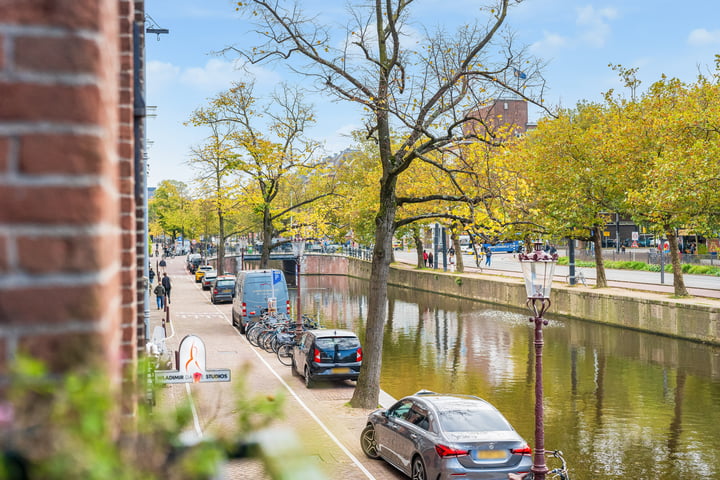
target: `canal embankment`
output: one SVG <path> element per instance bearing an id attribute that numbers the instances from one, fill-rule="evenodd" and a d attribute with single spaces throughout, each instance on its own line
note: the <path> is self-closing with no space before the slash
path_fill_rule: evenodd
<path id="1" fill-rule="evenodd" d="M 552 304 L 551 310 L 552 314 L 705 343 L 720 345 L 720 301 L 701 297 L 677 298 L 646 290 L 633 290 L 614 287 L 601 289 L 579 285 L 571 286 L 562 285 L 553 285 L 551 298 Z M 527 299 L 523 279 L 493 274 L 444 272 L 439 270 L 419 269 L 407 264 L 396 263 L 391 265 L 388 281 L 391 285 L 488 303 L 514 307 L 523 307 Z M 302 273 L 308 275 L 343 275 L 370 280 L 371 262 L 350 257 L 329 255 L 308 255 L 303 258 Z"/>

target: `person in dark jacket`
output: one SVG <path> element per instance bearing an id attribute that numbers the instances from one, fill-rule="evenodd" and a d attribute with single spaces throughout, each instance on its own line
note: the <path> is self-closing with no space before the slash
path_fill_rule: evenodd
<path id="1" fill-rule="evenodd" d="M 156 296 L 157 307 L 158 309 L 159 310 L 164 308 L 164 303 L 166 291 L 165 290 L 165 289 L 160 282 L 155 288 L 153 291 Z"/>
<path id="2" fill-rule="evenodd" d="M 171 282 L 170 277 L 166 274 L 168 273 L 164 273 L 161 281 L 161 285 L 164 287 L 168 305 L 170 302 L 170 296 L 172 285 L 171 287 Z"/>

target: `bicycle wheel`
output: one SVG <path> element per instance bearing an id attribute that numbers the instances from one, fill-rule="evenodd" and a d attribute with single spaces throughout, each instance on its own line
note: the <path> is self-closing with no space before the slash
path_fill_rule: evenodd
<path id="1" fill-rule="evenodd" d="M 277 353 L 278 360 L 285 366 L 292 366 L 292 356 L 293 344 L 283 344 L 278 348 Z"/>
<path id="2" fill-rule="evenodd" d="M 247 332 L 246 336 L 250 344 L 256 347 L 258 347 L 258 341 L 259 337 L 262 332 L 262 329 L 258 327 L 254 327 L 250 329 Z"/>
<path id="3" fill-rule="evenodd" d="M 272 346 L 271 344 L 273 339 L 275 335 L 275 331 L 268 331 L 264 333 L 261 339 L 258 340 L 259 346 L 267 352 L 270 353 L 276 353 L 272 350 Z"/>

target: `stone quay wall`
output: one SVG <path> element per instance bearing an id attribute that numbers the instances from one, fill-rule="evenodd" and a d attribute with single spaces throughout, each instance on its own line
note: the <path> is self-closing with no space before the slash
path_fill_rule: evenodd
<path id="1" fill-rule="evenodd" d="M 692 298 L 676 299 L 657 293 L 616 288 L 597 289 L 579 286 L 554 285 L 551 296 L 551 314 L 564 316 L 626 328 L 706 343 L 720 345 L 720 301 L 704 298 Z M 513 307 L 523 307 L 527 299 L 523 280 L 518 278 L 468 273 L 461 274 L 424 269 L 417 269 L 410 265 L 392 264 L 389 276 L 389 283 L 396 286 Z M 370 279 L 371 263 L 367 261 L 342 256 L 326 255 L 306 255 L 303 260 L 302 274 L 313 275 L 344 275 L 365 279 Z"/>

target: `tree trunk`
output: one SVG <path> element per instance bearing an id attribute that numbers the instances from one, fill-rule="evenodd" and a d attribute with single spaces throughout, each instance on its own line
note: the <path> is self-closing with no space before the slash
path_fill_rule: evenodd
<path id="1" fill-rule="evenodd" d="M 350 405 L 355 408 L 373 409 L 378 407 L 384 328 L 387 310 L 387 285 L 394 230 L 394 222 L 396 210 L 394 194 L 394 178 L 391 189 L 381 187 L 381 206 L 376 218 L 377 225 L 369 286 L 366 332 L 366 339 L 363 348 L 363 365 Z"/>
<path id="2" fill-rule="evenodd" d="M 262 269 L 268 268 L 272 242 L 273 229 L 269 206 L 266 203 L 263 213 L 263 229 L 262 233 L 263 237 L 263 243 L 261 251 L 260 265 L 258 266 Z"/>
<path id="3" fill-rule="evenodd" d="M 607 281 L 604 266 L 604 261 L 602 255 L 602 251 L 601 232 L 600 227 L 593 227 L 593 235 L 592 239 L 594 247 L 594 251 L 596 268 L 596 288 L 607 288 Z"/>
<path id="4" fill-rule="evenodd" d="M 424 246 L 423 245 L 422 239 L 419 228 L 413 228 L 413 238 L 416 246 L 417 262 L 417 268 L 424 268 L 423 250 Z"/>
<path id="5" fill-rule="evenodd" d="M 684 283 L 684 281 L 678 246 L 678 241 L 674 228 L 669 228 L 665 230 L 668 241 L 670 250 L 670 255 L 673 273 L 673 277 L 674 295 L 679 297 L 684 296 L 688 296 L 689 294 Z M 661 245 L 660 249 L 662 255 L 662 247 Z"/>
<path id="6" fill-rule="evenodd" d="M 216 268 L 218 275 L 224 275 L 225 240 L 225 227 L 224 216 L 222 212 L 218 212 L 219 228 L 219 241 L 217 253 L 217 264 Z"/>
<path id="7" fill-rule="evenodd" d="M 454 230 L 451 230 L 451 239 L 454 251 L 455 251 L 454 259 L 455 265 L 455 271 L 459 273 L 463 273 L 464 271 L 463 255 L 461 250 L 460 239 Z"/>

